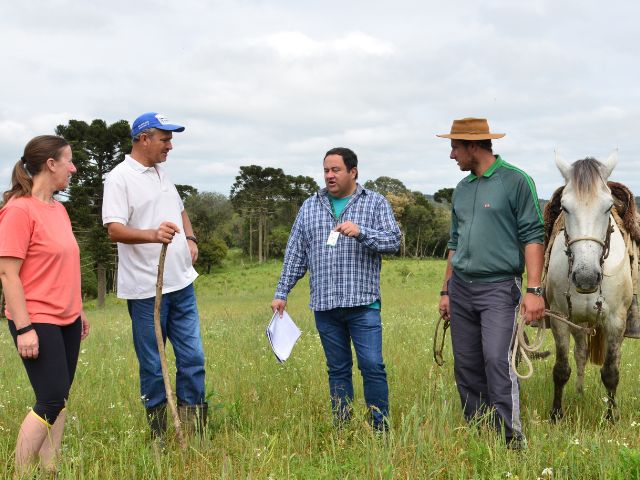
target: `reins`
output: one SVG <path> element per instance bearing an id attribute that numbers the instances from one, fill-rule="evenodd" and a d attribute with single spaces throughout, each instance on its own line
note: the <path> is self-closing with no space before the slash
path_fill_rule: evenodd
<path id="1" fill-rule="evenodd" d="M 513 343 L 510 362 L 513 370 L 518 378 L 523 379 L 527 379 L 531 377 L 533 373 L 533 366 L 528 354 L 537 352 L 541 347 L 543 343 L 546 330 L 542 319 L 540 320 L 535 341 L 531 344 L 527 343 L 524 332 L 524 328 L 526 324 L 522 316 L 518 315 L 515 338 Z M 545 308 L 544 316 L 558 320 L 564 323 L 573 329 L 584 332 L 588 335 L 593 336 L 596 332 L 595 328 L 588 326 L 584 326 L 572 323 L 566 315 Z M 517 367 L 517 356 L 519 352 L 527 368 L 527 372 L 524 374 L 519 373 Z"/>
<path id="2" fill-rule="evenodd" d="M 441 314 L 436 324 L 433 341 L 433 356 L 435 363 L 439 366 L 443 366 L 444 362 L 443 354 L 446 332 L 450 325 L 450 319 L 446 318 Z M 439 346 L 438 343 L 438 338 L 439 334 L 440 326 L 444 321 L 442 336 Z"/>
<path id="3" fill-rule="evenodd" d="M 538 351 L 541 347 L 544 341 L 545 329 L 541 320 L 540 322 L 535 341 L 529 345 L 525 338 L 524 328 L 526 324 L 522 316 L 518 315 L 516 331 L 510 359 L 511 366 L 517 377 L 521 379 L 527 379 L 531 377 L 533 373 L 533 366 L 531 361 L 529 355 Z M 450 320 L 441 315 L 436 324 L 433 342 L 433 356 L 435 363 L 439 366 L 443 366 L 444 362 L 443 353 L 447 330 L 450 326 Z M 573 329 L 584 332 L 591 336 L 595 335 L 595 328 L 576 324 L 570 321 L 566 315 L 545 308 L 544 316 L 558 320 L 564 323 Z M 519 353 L 527 368 L 527 373 L 521 374 L 517 368 L 517 354 Z M 442 334 L 439 333 L 442 324 Z"/>

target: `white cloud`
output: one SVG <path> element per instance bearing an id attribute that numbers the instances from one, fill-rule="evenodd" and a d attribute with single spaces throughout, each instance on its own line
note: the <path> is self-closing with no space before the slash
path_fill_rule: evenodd
<path id="1" fill-rule="evenodd" d="M 640 94 L 635 84 L 640 75 L 635 45 L 640 6 L 633 2 L 524 0 L 517 2 L 503 0 L 443 2 L 415 0 L 399 0 L 393 3 L 371 0 L 308 2 L 245 0 L 187 0 L 172 2 L 114 0 L 107 5 L 68 0 L 5 3 L 0 21 L 0 41 L 4 44 L 0 133 L 0 184 L 8 182 L 8 172 L 30 137 L 53 130 L 70 119 L 131 120 L 144 111 L 157 110 L 188 127 L 178 136 L 167 166 L 174 181 L 227 193 L 240 166 L 252 163 L 283 168 L 287 173 L 311 175 L 322 182 L 321 157 L 331 146 L 351 146 L 360 158 L 362 180 L 384 175 L 397 177 L 410 187 L 428 193 L 456 183 L 463 175 L 449 158 L 448 142 L 434 136 L 449 129 L 452 119 L 470 115 L 487 116 L 493 128 L 508 135 L 494 144 L 496 151 L 534 176 L 541 196 L 549 196 L 561 181 L 553 163 L 553 149 L 561 146 L 568 159 L 607 155 L 613 147 L 620 147 L 620 161 L 615 172 L 640 196 L 640 171 L 636 167 L 640 145 L 635 126 L 640 123 Z"/>
<path id="2" fill-rule="evenodd" d="M 267 46 L 275 50 L 281 56 L 285 58 L 292 59 L 316 55 L 324 50 L 323 44 L 312 39 L 300 32 L 280 32 L 267 36 L 263 41 Z M 262 43 L 257 40 L 256 45 Z"/>
<path id="3" fill-rule="evenodd" d="M 334 40 L 316 40 L 298 31 L 285 31 L 271 34 L 261 38 L 252 39 L 247 42 L 248 47 L 260 47 L 265 46 L 275 51 L 281 58 L 289 61 L 312 57 L 361 54 L 376 56 L 390 55 L 394 52 L 391 43 L 360 32 L 350 32 L 345 35 Z"/>
<path id="4" fill-rule="evenodd" d="M 393 48 L 390 42 L 383 41 L 361 32 L 352 32 L 342 39 L 338 39 L 333 42 L 336 50 L 341 51 L 364 53 L 371 55 L 389 55 L 393 53 Z"/>

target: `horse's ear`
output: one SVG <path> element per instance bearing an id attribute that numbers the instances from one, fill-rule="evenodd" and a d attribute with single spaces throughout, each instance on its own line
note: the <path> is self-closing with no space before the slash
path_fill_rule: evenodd
<path id="1" fill-rule="evenodd" d="M 571 167 L 559 154 L 557 150 L 555 150 L 555 163 L 566 182 L 568 182 L 570 178 Z"/>
<path id="2" fill-rule="evenodd" d="M 613 170 L 617 164 L 618 158 L 618 149 L 614 149 L 611 153 L 605 160 L 601 162 L 603 166 L 602 173 L 604 179 L 607 180 L 611 174 Z"/>

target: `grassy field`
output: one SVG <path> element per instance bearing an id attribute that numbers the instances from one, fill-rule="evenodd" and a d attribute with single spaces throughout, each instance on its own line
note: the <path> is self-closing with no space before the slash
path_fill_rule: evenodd
<path id="1" fill-rule="evenodd" d="M 613 426 L 603 419 L 605 394 L 596 366 L 587 367 L 584 396 L 578 396 L 571 380 L 565 391 L 566 418 L 557 426 L 548 421 L 552 390 L 551 370 L 554 356 L 536 363 L 533 378 L 523 382 L 521 399 L 524 430 L 530 443 L 527 452 L 508 452 L 494 433 L 465 426 L 453 377 L 450 342 L 445 348 L 446 365 L 439 367 L 433 363 L 431 347 L 444 262 L 435 260 L 393 260 L 384 262 L 382 281 L 383 295 L 384 355 L 389 377 L 392 429 L 386 437 L 375 436 L 365 421 L 360 372 L 355 373 L 357 416 L 345 429 L 337 430 L 332 426 L 324 356 L 308 305 L 308 285 L 305 278 L 289 298 L 289 312 L 304 332 L 289 361 L 279 366 L 269 348 L 263 331 L 270 317 L 269 306 L 281 264 L 256 265 L 239 262 L 196 280 L 206 360 L 210 423 L 205 441 L 193 441 L 185 454 L 174 444 L 158 456 L 150 446 L 139 395 L 137 366 L 125 302 L 110 297 L 102 311 L 89 303 L 86 308 L 92 325 L 92 335 L 83 344 L 71 399 L 59 478 L 107 479 L 152 478 L 175 479 L 282 479 L 286 478 L 317 479 L 492 478 L 557 479 L 640 478 L 640 402 L 638 395 L 640 342 L 631 340 L 624 343 L 619 392 L 620 420 Z M 11 476 L 14 444 L 18 426 L 33 401 L 33 394 L 5 325 L 1 326 L 0 345 L 0 479 Z"/>

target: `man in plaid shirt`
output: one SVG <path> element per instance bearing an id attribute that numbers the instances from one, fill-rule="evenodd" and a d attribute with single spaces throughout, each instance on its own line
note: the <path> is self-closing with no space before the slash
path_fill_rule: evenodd
<path id="1" fill-rule="evenodd" d="M 396 252 L 399 248 L 401 234 L 390 205 L 384 196 L 358 185 L 357 155 L 348 148 L 335 148 L 327 152 L 323 162 L 326 187 L 305 201 L 298 214 L 289 237 L 283 267 L 272 305 L 273 310 L 282 313 L 285 308 L 288 294 L 305 272 L 310 270 L 310 307 L 314 312 L 316 324 L 327 360 L 330 394 L 336 422 L 348 421 L 353 394 L 351 341 L 355 349 L 358 365 L 363 377 L 365 401 L 370 410 L 374 429 L 385 429 L 388 412 L 388 387 L 382 353 L 382 339 L 380 285 L 381 254 Z"/>

